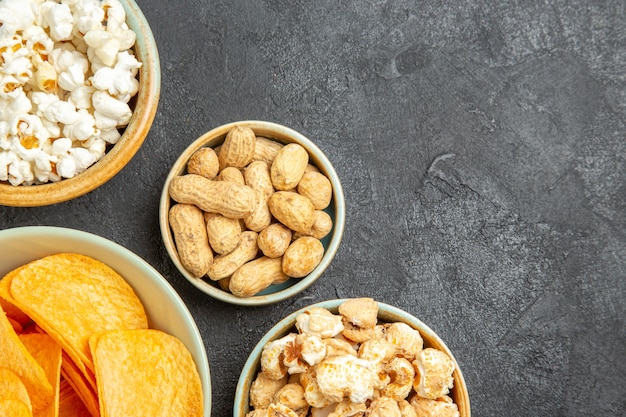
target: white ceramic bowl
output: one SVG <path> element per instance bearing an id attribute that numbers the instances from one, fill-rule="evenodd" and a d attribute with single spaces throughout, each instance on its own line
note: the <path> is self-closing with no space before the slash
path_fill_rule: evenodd
<path id="1" fill-rule="evenodd" d="M 265 334 L 252 351 L 243 367 L 236 390 L 235 397 L 233 417 L 244 417 L 249 411 L 249 394 L 250 388 L 260 369 L 260 360 L 263 348 L 267 343 L 280 338 L 291 332 L 297 332 L 295 327 L 296 317 L 300 314 L 313 307 L 319 307 L 327 309 L 334 314 L 338 314 L 338 307 L 348 299 L 336 299 L 317 303 L 303 308 L 292 313 L 281 320 Z M 424 347 L 430 347 L 438 349 L 444 352 L 454 361 L 456 369 L 453 374 L 454 382 L 454 388 L 450 391 L 450 396 L 459 408 L 460 417 L 471 417 L 469 395 L 463 375 L 452 353 L 440 337 L 430 328 L 420 320 L 408 313 L 396 307 L 378 301 L 379 312 L 378 317 L 380 322 L 404 322 L 419 331 L 424 341 Z"/>
<path id="2" fill-rule="evenodd" d="M 286 299 L 298 294 L 313 284 L 329 266 L 337 251 L 343 235 L 345 219 L 345 202 L 342 187 L 338 176 L 332 164 L 321 150 L 309 139 L 302 134 L 290 128 L 274 123 L 263 121 L 238 121 L 219 126 L 200 136 L 185 149 L 174 164 L 165 181 L 160 201 L 159 214 L 160 229 L 165 247 L 173 262 L 182 275 L 196 287 L 208 295 L 225 302 L 246 306 L 256 306 L 272 304 Z M 314 270 L 305 277 L 297 279 L 293 278 L 281 284 L 271 286 L 255 296 L 242 298 L 221 289 L 217 283 L 195 277 L 185 269 L 178 256 L 174 239 L 169 225 L 168 214 L 173 202 L 169 194 L 169 184 L 174 177 L 185 174 L 188 161 L 195 151 L 203 147 L 216 147 L 222 144 L 228 131 L 236 125 L 250 127 L 256 135 L 274 140 L 284 144 L 297 143 L 303 146 L 309 153 L 309 162 L 314 165 L 329 178 L 333 188 L 331 204 L 325 210 L 333 219 L 333 230 L 321 240 L 325 250 L 322 260 Z"/>
<path id="3" fill-rule="evenodd" d="M 74 252 L 95 258 L 111 267 L 124 277 L 134 290 L 144 305 L 150 327 L 164 331 L 179 338 L 191 353 L 196 363 L 202 384 L 204 400 L 204 417 L 211 417 L 211 383 L 209 365 L 202 338 L 193 318 L 181 298 L 167 281 L 156 270 L 134 253 L 115 243 L 103 238 L 86 232 L 65 228 L 41 226 L 31 226 L 8 229 L 0 231 L 0 278 L 15 268 L 45 256 L 61 252 Z"/>
<path id="4" fill-rule="evenodd" d="M 127 165 L 142 145 L 148 134 L 157 110 L 160 96 L 161 76 L 158 49 L 149 24 L 135 0 L 120 0 L 126 13 L 127 24 L 137 35 L 134 49 L 136 57 L 143 64 L 138 73 L 139 89 L 137 94 L 129 103 L 133 112 L 132 118 L 127 126 L 121 131 L 122 135 L 116 144 L 109 149 L 103 158 L 75 177 L 55 182 L 29 186 L 23 185 L 16 186 L 0 181 L 0 205 L 28 207 L 51 205 L 79 197 L 95 189 L 108 181 Z"/>

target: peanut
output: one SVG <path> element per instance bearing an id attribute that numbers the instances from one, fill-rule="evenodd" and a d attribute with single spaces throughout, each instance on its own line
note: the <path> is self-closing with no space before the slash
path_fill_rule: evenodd
<path id="1" fill-rule="evenodd" d="M 231 166 L 239 168 L 243 168 L 251 161 L 254 155 L 256 144 L 256 137 L 254 132 L 250 128 L 241 126 L 234 126 L 227 134 L 223 143 L 218 156 L 221 169 Z"/>
<path id="2" fill-rule="evenodd" d="M 233 251 L 225 255 L 221 255 L 215 256 L 212 264 L 208 270 L 207 274 L 211 280 L 216 281 L 229 277 L 241 266 L 252 259 L 256 258 L 258 252 L 257 239 L 258 234 L 256 232 L 248 231 L 241 232 L 241 242 Z"/>
<path id="3" fill-rule="evenodd" d="M 229 289 L 235 295 L 241 297 L 249 297 L 254 295 L 266 288 L 276 281 L 286 280 L 285 275 L 282 270 L 282 258 L 276 258 L 262 257 L 248 262 L 235 271 L 230 278 Z"/>
<path id="4" fill-rule="evenodd" d="M 245 185 L 245 181 L 242 173 L 239 168 L 233 167 L 226 167 L 219 172 L 217 179 L 221 181 L 234 182 L 238 184 Z"/>
<path id="5" fill-rule="evenodd" d="M 252 161 L 245 169 L 243 173 L 245 184 L 256 190 L 261 191 L 266 199 L 270 197 L 275 191 L 271 181 L 270 170 L 270 166 L 266 162 L 260 161 Z"/>
<path id="6" fill-rule="evenodd" d="M 293 192 L 285 191 L 276 191 L 270 198 L 268 202 L 270 211 L 275 218 L 289 228 L 296 232 L 304 234 L 308 234 L 313 226 L 315 209 L 312 203 L 308 198 Z"/>
<path id="7" fill-rule="evenodd" d="M 256 201 L 256 195 L 253 189 L 247 186 L 231 182 L 209 180 L 201 176 L 194 174 L 186 174 L 186 175 L 175 177 L 170 181 L 169 192 L 172 199 L 179 203 L 194 204 L 204 211 L 219 213 L 229 218 L 242 218 L 253 211 Z"/>
<path id="8" fill-rule="evenodd" d="M 322 210 L 329 205 L 332 197 L 332 186 L 330 181 L 323 173 L 310 171 L 304 174 L 297 186 L 298 193 L 307 197 L 311 200 L 316 210 Z"/>
<path id="9" fill-rule="evenodd" d="M 313 237 L 318 239 L 322 239 L 329 234 L 333 227 L 333 223 L 332 219 L 329 214 L 325 212 L 320 210 L 316 210 L 314 217 L 314 222 L 309 234 Z"/>
<path id="10" fill-rule="evenodd" d="M 310 163 L 308 165 L 307 163 L 307 168 L 305 169 L 305 173 L 308 172 L 320 172 L 319 168 L 316 166 Z"/>
<path id="11" fill-rule="evenodd" d="M 239 219 L 230 219 L 218 213 L 209 213 L 204 213 L 204 218 L 206 225 L 207 234 L 209 243 L 214 252 L 224 255 L 233 251 L 238 246 L 241 241 L 242 228 Z"/>
<path id="12" fill-rule="evenodd" d="M 219 163 L 217 155 L 212 148 L 205 147 L 199 149 L 192 154 L 187 164 L 187 173 L 200 175 L 208 179 L 212 179 L 216 177 L 219 171 Z"/>
<path id="13" fill-rule="evenodd" d="M 230 291 L 229 289 L 230 277 L 226 277 L 228 278 L 224 278 L 217 281 L 218 286 L 224 291 Z"/>
<path id="14" fill-rule="evenodd" d="M 259 232 L 267 227 L 271 223 L 272 217 L 267 203 L 270 196 L 273 194 L 274 190 L 271 180 L 269 166 L 266 162 L 260 161 L 252 161 L 245 169 L 243 174 L 246 184 L 257 191 L 257 203 L 252 213 L 243 219 L 248 229 Z"/>
<path id="15" fill-rule="evenodd" d="M 324 248 L 320 240 L 309 236 L 304 236 L 292 242 L 285 252 L 282 258 L 282 268 L 284 273 L 291 277 L 297 278 L 301 278 L 307 275 L 320 263 L 324 253 Z"/>
<path id="16" fill-rule="evenodd" d="M 282 148 L 277 154 L 272 163 L 270 171 L 272 183 L 277 190 L 288 190 L 296 187 L 304 174 L 309 160 L 308 152 L 300 145 L 296 143 L 289 143 Z"/>
<path id="17" fill-rule="evenodd" d="M 259 248 L 266 257 L 275 258 L 282 256 L 291 243 L 292 231 L 281 223 L 274 223 L 269 226 L 260 232 L 257 241 Z"/>
<path id="18" fill-rule="evenodd" d="M 253 160 L 263 161 L 269 164 L 271 164 L 279 150 L 284 146 L 280 143 L 268 138 L 256 136 L 255 150 Z"/>
<path id="19" fill-rule="evenodd" d="M 272 218 L 268 205 L 268 198 L 264 196 L 261 191 L 255 190 L 257 196 L 255 207 L 252 212 L 243 219 L 247 229 L 258 232 L 261 231 L 270 225 Z"/>
<path id="20" fill-rule="evenodd" d="M 188 270 L 194 277 L 198 278 L 204 276 L 209 269 L 213 261 L 213 254 L 209 246 L 202 212 L 198 207 L 188 204 L 176 204 L 169 209 L 169 223 L 173 233 L 179 259 L 184 268 Z"/>

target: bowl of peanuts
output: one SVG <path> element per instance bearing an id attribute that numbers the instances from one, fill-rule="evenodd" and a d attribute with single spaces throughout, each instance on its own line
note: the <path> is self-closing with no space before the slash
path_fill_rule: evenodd
<path id="1" fill-rule="evenodd" d="M 51 205 L 73 199 L 92 191 L 109 180 L 125 167 L 143 144 L 156 113 L 160 94 L 161 76 L 157 46 L 147 20 L 134 0 L 109 0 L 98 2 L 83 0 L 68 2 L 44 2 L 33 0 L 3 0 L 0 4 L 0 121 L 0 205 L 27 207 Z"/>
<path id="2" fill-rule="evenodd" d="M 245 306 L 259 306 L 278 302 L 298 294 L 314 283 L 328 267 L 338 249 L 343 233 L 345 218 L 345 203 L 340 181 L 331 163 L 323 152 L 309 139 L 297 131 L 275 123 L 250 120 L 229 123 L 215 128 L 196 139 L 177 159 L 165 181 L 159 206 L 159 222 L 165 248 L 179 272 L 201 291 L 224 302 Z"/>
<path id="3" fill-rule="evenodd" d="M 322 301 L 293 312 L 273 326 L 258 343 L 245 363 L 236 388 L 233 417 L 250 417 L 272 415 L 299 417 L 379 416 L 383 417 L 420 416 L 471 417 L 469 397 L 463 375 L 454 356 L 438 335 L 419 319 L 396 307 L 378 302 L 371 298 L 353 298 Z"/>

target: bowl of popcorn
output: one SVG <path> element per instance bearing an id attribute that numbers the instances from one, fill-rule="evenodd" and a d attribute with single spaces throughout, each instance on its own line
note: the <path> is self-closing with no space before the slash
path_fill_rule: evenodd
<path id="1" fill-rule="evenodd" d="M 159 208 L 160 229 L 165 247 L 176 267 L 193 285 L 210 296 L 229 303 L 248 306 L 265 305 L 283 300 L 301 292 L 315 282 L 328 267 L 338 248 L 343 232 L 345 217 L 345 203 L 340 181 L 330 161 L 314 143 L 302 134 L 282 125 L 264 121 L 239 121 L 219 126 L 196 139 L 177 159 L 165 181 Z"/>
<path id="2" fill-rule="evenodd" d="M 242 370 L 235 394 L 234 417 L 251 417 L 273 415 L 296 417 L 382 416 L 386 417 L 419 416 L 471 417 L 468 392 L 460 369 L 454 357 L 443 341 L 425 324 L 405 311 L 369 298 L 331 300 L 315 304 L 294 312 L 276 324 L 258 343 L 251 353 Z"/>
<path id="3" fill-rule="evenodd" d="M 145 140 L 157 110 L 161 79 L 157 47 L 148 23 L 134 0 L 78 0 L 69 2 L 25 0 L 3 0 L 0 4 L 0 204 L 10 206 L 44 206 L 70 200 L 93 190 L 113 177 L 130 161 Z"/>

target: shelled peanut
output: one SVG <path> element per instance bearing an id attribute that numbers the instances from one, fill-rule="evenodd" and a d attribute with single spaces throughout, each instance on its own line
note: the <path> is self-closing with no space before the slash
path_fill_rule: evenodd
<path id="1" fill-rule="evenodd" d="M 330 205 L 333 189 L 330 180 L 310 163 L 308 151 L 298 143 L 283 144 L 277 141 L 256 135 L 251 128 L 236 125 L 227 134 L 222 144 L 216 148 L 204 147 L 197 150 L 189 159 L 186 173 L 171 179 L 168 192 L 173 201 L 172 210 L 177 216 L 168 218 L 181 264 L 195 277 L 210 280 L 239 297 L 249 297 L 259 293 L 271 285 L 281 283 L 291 278 L 303 278 L 313 271 L 325 254 L 321 240 L 332 231 L 333 220 L 324 210 Z M 193 217 L 186 215 L 193 210 L 180 211 L 174 208 L 180 205 L 197 207 Z M 203 216 L 203 231 L 198 230 L 198 212 Z"/>

